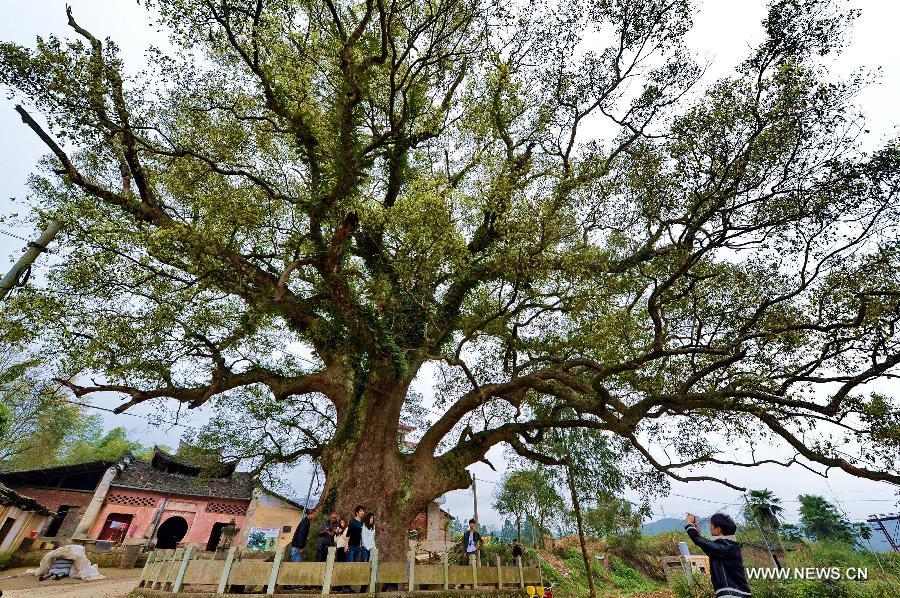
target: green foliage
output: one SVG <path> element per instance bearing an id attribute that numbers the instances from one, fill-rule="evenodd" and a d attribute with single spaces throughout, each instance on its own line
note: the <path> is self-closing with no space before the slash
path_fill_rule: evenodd
<path id="1" fill-rule="evenodd" d="M 804 537 L 803 530 L 800 526 L 790 523 L 783 523 L 778 530 L 779 536 L 784 540 L 796 542 L 802 541 L 803 537 Z"/>
<path id="2" fill-rule="evenodd" d="M 0 553 L 0 571 L 5 570 L 9 565 L 13 558 L 14 552 L 4 551 Z"/>
<path id="3" fill-rule="evenodd" d="M 494 505 L 495 509 L 502 515 L 510 515 L 515 518 L 516 525 L 515 530 L 515 537 L 521 541 L 521 525 L 528 513 L 529 501 L 532 491 L 529 476 L 526 472 L 512 472 L 507 474 L 497 488 Z"/>
<path id="4" fill-rule="evenodd" d="M 641 526 L 645 516 L 644 511 L 636 508 L 626 499 L 600 492 L 597 497 L 594 506 L 586 510 L 584 514 L 585 526 L 589 533 L 597 537 L 606 538 L 613 544 L 626 545 L 634 545 L 641 536 Z"/>
<path id="5" fill-rule="evenodd" d="M 0 358 L 0 467 L 9 469 L 37 467 L 57 462 L 61 455 L 80 439 L 83 433 L 94 425 L 96 420 L 84 415 L 79 407 L 68 403 L 55 385 L 38 377 L 39 362 L 35 360 L 15 360 L 10 352 Z"/>
<path id="6" fill-rule="evenodd" d="M 858 530 L 830 503 L 824 497 L 813 495 L 800 495 L 798 498 L 800 502 L 800 520 L 805 535 L 809 538 L 816 540 L 830 540 L 852 544 L 856 543 L 858 536 Z"/>
<path id="7" fill-rule="evenodd" d="M 86 415 L 80 407 L 67 401 L 56 385 L 42 380 L 37 376 L 38 361 L 13 361 L 9 357 L 0 364 L 0 456 L 0 469 L 25 469 L 98 460 L 116 461 L 129 452 L 139 457 L 145 456 L 146 449 L 136 442 L 128 439 L 123 427 L 104 432 L 101 417 L 94 415 Z"/>
<path id="8" fill-rule="evenodd" d="M 779 582 L 766 581 L 752 584 L 753 598 L 894 598 L 897 594 L 897 583 L 880 581 L 856 582 L 835 582 L 813 581 Z"/>
<path id="9" fill-rule="evenodd" d="M 613 557 L 608 557 L 610 560 L 610 569 L 608 573 L 608 578 L 616 589 L 626 592 L 642 592 L 651 591 L 657 588 L 657 584 L 649 580 L 634 568 L 630 566 L 620 559 Z M 594 564 L 595 574 L 599 566 Z"/>
<path id="10" fill-rule="evenodd" d="M 697 576 L 691 580 L 683 575 L 679 575 L 673 580 L 672 587 L 673 592 L 677 598 L 715 598 L 715 594 L 710 579 L 704 576 Z"/>
<path id="11" fill-rule="evenodd" d="M 508 544 L 497 542 L 489 542 L 482 545 L 481 554 L 482 564 L 487 565 L 495 564 L 496 557 L 500 557 L 502 562 L 507 563 L 511 563 L 513 559 L 511 553 L 511 546 Z"/>
<path id="12" fill-rule="evenodd" d="M 551 522 L 565 509 L 565 504 L 553 482 L 552 475 L 548 469 L 540 466 L 530 468 L 509 473 L 498 487 L 495 506 L 502 514 L 519 514 L 528 520 L 534 532 L 530 538 L 523 537 L 522 541 L 543 547 L 543 536 Z"/>
<path id="13" fill-rule="evenodd" d="M 98 419 L 92 425 L 81 438 L 66 448 L 59 460 L 60 463 L 79 463 L 96 460 L 117 461 L 127 454 L 131 454 L 139 458 L 147 456 L 148 450 L 138 442 L 128 439 L 126 430 L 120 427 L 104 432 Z"/>
<path id="14" fill-rule="evenodd" d="M 610 561 L 609 569 L 599 561 L 595 560 L 591 564 L 593 578 L 599 595 L 607 595 L 613 592 L 625 596 L 637 592 L 647 592 L 659 589 L 660 583 L 648 578 L 637 569 L 620 558 L 609 555 Z M 577 549 L 559 550 L 557 554 L 568 570 L 563 574 L 556 570 L 546 561 L 540 561 L 545 581 L 554 583 L 554 595 L 565 597 L 582 597 L 588 594 L 587 581 L 581 554 Z"/>
<path id="15" fill-rule="evenodd" d="M 12 413 L 9 407 L 5 402 L 0 403 L 0 438 L 8 438 L 10 427 L 12 420 Z"/>
<path id="16" fill-rule="evenodd" d="M 780 498 L 776 497 L 772 491 L 768 489 L 751 490 L 743 512 L 744 518 L 748 525 L 757 525 L 761 526 L 766 530 L 773 530 L 778 528 L 780 524 L 779 518 L 783 510 Z"/>

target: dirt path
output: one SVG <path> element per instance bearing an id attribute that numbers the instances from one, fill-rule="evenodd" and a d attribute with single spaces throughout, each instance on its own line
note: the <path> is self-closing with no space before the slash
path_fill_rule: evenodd
<path id="1" fill-rule="evenodd" d="M 24 576 L 13 579 L 0 581 L 0 587 L 3 591 L 3 598 L 124 598 L 136 585 L 141 570 L 104 569 L 102 573 L 108 577 L 102 580 L 87 582 L 69 579 L 40 582 L 33 576 Z M 24 573 L 25 569 L 15 569 L 7 571 L 0 572 L 0 577 Z"/>

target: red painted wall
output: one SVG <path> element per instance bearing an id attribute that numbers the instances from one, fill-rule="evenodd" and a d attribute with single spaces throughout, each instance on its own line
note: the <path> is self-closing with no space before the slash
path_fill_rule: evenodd
<path id="1" fill-rule="evenodd" d="M 113 487 L 110 489 L 103 506 L 89 534 L 94 540 L 98 537 L 109 515 L 113 513 L 133 515 L 133 519 L 126 535 L 125 543 L 141 543 L 147 541 L 152 532 L 154 518 L 164 498 L 168 498 L 159 524 L 174 516 L 182 516 L 187 522 L 189 527 L 186 535 L 182 541 L 183 544 L 192 544 L 204 550 L 215 522 L 229 523 L 233 519 L 238 527 L 243 527 L 246 516 L 227 513 L 208 512 L 209 504 L 246 508 L 249 504 L 249 500 L 236 500 L 168 495 L 154 492 Z"/>
<path id="2" fill-rule="evenodd" d="M 85 507 L 89 504 L 93 496 L 93 491 L 77 491 L 61 489 L 37 487 L 21 486 L 10 486 L 15 490 L 21 494 L 34 499 L 55 513 L 61 505 L 65 505 Z"/>

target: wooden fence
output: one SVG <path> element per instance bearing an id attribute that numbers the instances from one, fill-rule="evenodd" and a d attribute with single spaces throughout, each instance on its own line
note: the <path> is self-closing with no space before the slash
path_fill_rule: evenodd
<path id="1" fill-rule="evenodd" d="M 372 550 L 370 561 L 359 563 L 335 562 L 335 547 L 330 548 L 326 562 L 287 562 L 283 560 L 284 552 L 276 552 L 271 562 L 254 557 L 253 553 L 239 553 L 233 547 L 222 557 L 216 553 L 198 552 L 189 547 L 182 549 L 152 551 L 143 569 L 138 587 L 179 593 L 188 587 L 223 594 L 239 585 L 243 590 L 263 589 L 266 594 L 274 595 L 277 587 L 312 588 L 325 596 L 341 588 L 365 589 L 374 594 L 388 584 L 407 591 L 423 590 L 496 588 L 503 589 L 523 588 L 527 585 L 543 585 L 539 566 L 524 566 L 519 557 L 515 566 L 503 566 L 498 556 L 494 565 L 451 565 L 445 553 L 440 564 L 416 564 L 412 550 L 407 561 L 379 563 L 377 549 Z"/>

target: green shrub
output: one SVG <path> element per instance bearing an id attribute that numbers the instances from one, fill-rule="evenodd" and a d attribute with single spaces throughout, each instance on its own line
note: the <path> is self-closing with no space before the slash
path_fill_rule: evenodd
<path id="1" fill-rule="evenodd" d="M 497 555 L 501 558 L 502 562 L 507 564 L 512 562 L 512 547 L 507 544 L 502 544 L 498 542 L 494 542 L 484 544 L 481 549 L 481 559 L 482 565 L 491 565 L 495 564 Z"/>
<path id="2" fill-rule="evenodd" d="M 627 564 L 619 558 L 611 558 L 609 575 L 610 579 L 618 590 L 629 592 L 636 592 L 651 591 L 655 589 L 656 585 L 645 577 L 638 571 Z"/>
<path id="3" fill-rule="evenodd" d="M 677 598 L 714 598 L 715 594 L 710 581 L 706 576 L 694 576 L 692 583 L 686 576 L 680 575 L 673 580 L 672 587 L 673 592 Z"/>
<path id="4" fill-rule="evenodd" d="M 752 584 L 753 598 L 896 598 L 900 593 L 900 582 L 875 581 L 859 582 L 837 582 L 802 580 L 785 581 L 754 581 Z"/>
<path id="5" fill-rule="evenodd" d="M 5 552 L 0 552 L 0 571 L 5 570 L 9 565 L 13 557 L 13 553 L 7 551 Z"/>

